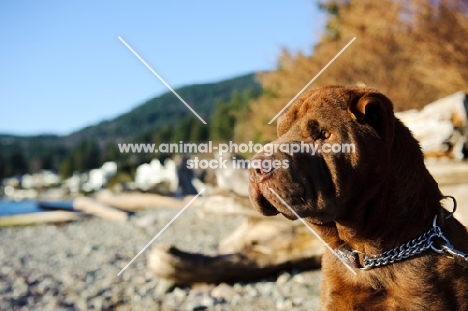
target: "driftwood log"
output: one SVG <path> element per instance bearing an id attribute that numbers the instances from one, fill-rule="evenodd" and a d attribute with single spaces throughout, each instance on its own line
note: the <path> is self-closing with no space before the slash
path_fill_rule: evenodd
<path id="1" fill-rule="evenodd" d="M 85 197 L 78 197 L 73 200 L 73 209 L 79 211 L 94 215 L 108 220 L 118 222 L 125 222 L 128 218 L 128 214 L 122 211 L 111 207 L 95 200 L 91 198 Z"/>
<path id="2" fill-rule="evenodd" d="M 187 196 L 182 199 L 167 197 L 155 194 L 150 194 L 132 193 L 115 195 L 106 193 L 104 193 L 96 196 L 96 200 L 106 205 L 110 206 L 126 211 L 134 211 L 143 209 L 147 208 L 158 207 L 168 207 L 181 208 L 185 206 L 194 196 Z"/>
<path id="3" fill-rule="evenodd" d="M 411 110 L 396 113 L 396 116 L 409 127 L 415 137 L 420 143 L 426 157 L 447 157 L 461 160 L 466 156 L 464 153 L 468 147 L 468 123 L 467 108 L 468 97 L 465 93 L 460 91 L 451 95 L 428 104 L 421 111 Z"/>
<path id="4" fill-rule="evenodd" d="M 154 275 L 171 281 L 177 284 L 187 284 L 201 282 L 207 282 L 211 283 L 245 281 L 267 276 L 281 270 L 294 268 L 305 269 L 315 269 L 320 268 L 320 261 L 323 250 L 322 244 L 301 224 L 292 226 L 289 222 L 278 219 L 266 219 L 262 220 L 250 218 L 219 244 L 218 254 L 213 256 L 184 252 L 173 246 L 159 247 L 152 250 L 148 257 L 148 267 Z"/>
<path id="5" fill-rule="evenodd" d="M 87 215 L 83 213 L 64 211 L 48 211 L 50 212 L 30 213 L 20 214 L 8 216 L 4 216 L 0 217 L 0 227 L 17 226 L 37 225 L 41 224 L 50 223 L 58 224 L 73 221 L 81 220 Z"/>
<path id="6" fill-rule="evenodd" d="M 454 184 L 458 185 L 463 184 L 468 184 L 468 162 L 463 162 L 445 161 L 447 162 L 439 161 L 430 161 L 425 164 L 429 171 L 440 185 Z"/>

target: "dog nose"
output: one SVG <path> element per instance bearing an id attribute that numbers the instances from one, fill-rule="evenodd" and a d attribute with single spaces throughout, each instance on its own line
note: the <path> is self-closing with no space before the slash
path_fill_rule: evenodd
<path id="1" fill-rule="evenodd" d="M 273 165 L 273 158 L 270 156 L 266 156 L 265 154 L 259 153 L 252 158 L 250 167 L 250 171 L 251 177 L 254 177 L 254 181 L 258 182 L 263 180 L 271 175 L 271 173 L 276 169 Z"/>

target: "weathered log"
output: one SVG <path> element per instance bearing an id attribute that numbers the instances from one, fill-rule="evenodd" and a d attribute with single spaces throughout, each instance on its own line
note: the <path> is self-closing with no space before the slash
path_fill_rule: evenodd
<path id="1" fill-rule="evenodd" d="M 446 162 L 438 161 L 430 161 L 425 164 L 431 174 L 434 178 L 439 184 L 459 184 L 468 183 L 468 162 L 460 162 L 450 161 Z"/>
<path id="2" fill-rule="evenodd" d="M 305 269 L 316 269 L 320 267 L 320 260 L 323 249 L 322 245 L 303 225 L 295 226 L 275 220 L 250 220 L 238 228 L 232 235 L 222 242 L 217 255 L 211 256 L 185 252 L 171 246 L 167 247 L 158 247 L 152 250 L 148 257 L 148 267 L 154 275 L 173 281 L 178 284 L 187 284 L 201 282 L 208 282 L 213 283 L 243 281 L 250 280 L 270 275 L 281 270 L 294 268 Z"/>
<path id="3" fill-rule="evenodd" d="M 32 213 L 20 214 L 9 216 L 4 216 L 0 217 L 0 227 L 15 226 L 20 226 L 35 225 L 47 223 L 63 223 L 77 220 L 81 220 L 85 215 L 84 213 L 61 211 L 53 211 L 49 212 L 44 212 Z"/>
<path id="4" fill-rule="evenodd" d="M 194 196 L 187 196 L 181 199 L 170 197 L 166 197 L 154 194 L 143 194 L 139 193 L 115 195 L 105 193 L 96 196 L 96 200 L 106 205 L 111 206 L 124 211 L 134 211 L 146 208 L 183 208 Z M 226 214 L 242 215 L 254 218 L 265 218 L 261 214 L 255 211 L 250 205 L 249 198 L 240 196 L 226 191 L 219 191 L 221 192 L 205 197 L 200 197 L 192 203 L 191 207 L 196 208 L 203 212 Z"/>
<path id="5" fill-rule="evenodd" d="M 112 221 L 121 222 L 125 221 L 129 218 L 127 213 L 113 208 L 95 200 L 91 198 L 85 197 L 76 197 L 73 202 L 73 208 L 76 210 L 83 211 L 90 214 Z"/>
<path id="6" fill-rule="evenodd" d="M 241 197 L 232 193 L 228 193 L 224 192 L 219 194 L 211 195 L 207 197 L 199 198 L 195 201 L 193 205 L 203 212 L 231 215 L 241 215 L 246 216 L 250 218 L 254 218 L 265 219 L 265 217 L 256 211 L 251 207 L 249 199 L 244 197 Z"/>
<path id="7" fill-rule="evenodd" d="M 463 92 L 458 92 L 426 105 L 421 111 L 412 110 L 396 113 L 396 115 L 411 131 L 420 144 L 424 152 L 427 157 L 439 157 L 446 156 L 457 159 L 463 159 L 464 156 L 463 151 L 464 145 L 468 140 L 468 133 L 466 129 L 468 125 L 468 119 L 465 104 L 468 96 Z"/>
<path id="8" fill-rule="evenodd" d="M 128 194 L 114 195 L 104 194 L 96 196 L 96 200 L 102 203 L 122 210 L 129 211 L 133 211 L 146 208 L 157 207 L 168 207 L 181 208 L 185 206 L 194 196 L 188 196 L 183 199 L 179 199 L 171 197 L 167 197 L 154 194 L 131 193 L 133 194 Z"/>

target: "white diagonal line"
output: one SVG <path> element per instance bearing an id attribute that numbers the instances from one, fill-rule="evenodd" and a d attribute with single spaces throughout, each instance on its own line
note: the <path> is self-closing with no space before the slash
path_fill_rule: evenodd
<path id="1" fill-rule="evenodd" d="M 326 64 L 324 68 L 316 74 L 316 76 L 311 79 L 306 86 L 305 86 L 298 92 L 294 98 L 290 100 L 290 102 L 267 124 L 270 124 L 277 118 L 281 115 L 286 108 L 289 107 L 292 102 L 296 99 L 314 82 L 338 57 L 353 43 L 356 38 L 357 37 L 353 37 L 349 43 L 336 54 L 334 58 L 333 58 Z"/>
<path id="2" fill-rule="evenodd" d="M 271 188 L 268 188 L 282 203 L 285 206 L 302 222 L 309 230 L 312 233 L 333 253 L 354 275 L 358 275 L 357 274 L 351 266 L 344 261 L 341 257 L 337 255 L 333 249 L 321 238 L 319 234 L 308 225 L 285 201 Z"/>
<path id="3" fill-rule="evenodd" d="M 146 246 L 123 268 L 117 275 L 120 276 L 120 274 L 126 270 L 133 262 L 136 258 L 140 256 L 150 245 L 176 220 L 190 205 L 190 204 L 197 199 L 206 188 L 202 188 L 200 192 L 193 198 L 187 204 L 183 209 L 179 211 L 165 227 L 158 233 L 153 238 L 150 242 L 148 242 Z"/>
<path id="4" fill-rule="evenodd" d="M 207 123 L 205 122 L 203 118 L 202 118 L 187 104 L 183 98 L 179 96 L 177 92 L 168 84 L 167 84 L 165 80 L 160 77 L 159 74 L 154 71 L 139 55 L 139 54 L 134 51 L 125 41 L 125 40 L 118 36 L 118 39 L 136 56 L 153 74 L 171 91 L 188 109 L 206 125 Z"/>

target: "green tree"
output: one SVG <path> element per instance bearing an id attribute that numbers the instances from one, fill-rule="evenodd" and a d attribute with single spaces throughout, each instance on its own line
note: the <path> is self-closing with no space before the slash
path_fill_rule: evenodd
<path id="1" fill-rule="evenodd" d="M 8 158 L 7 163 L 5 170 L 5 175 L 8 177 L 16 175 L 20 175 L 24 174 L 28 172 L 28 165 L 23 155 L 23 154 L 19 148 L 15 148 Z"/>
<path id="2" fill-rule="evenodd" d="M 5 171 L 5 165 L 6 167 L 5 159 L 2 153 L 0 153 L 0 183 L 1 181 L 5 176 L 6 178 Z"/>
<path id="3" fill-rule="evenodd" d="M 60 174 L 63 178 L 71 176 L 74 171 L 83 172 L 92 169 L 100 167 L 102 165 L 101 156 L 101 152 L 99 147 L 96 142 L 87 140 L 89 141 L 82 141 L 75 146 L 72 151 L 70 155 L 61 162 L 59 170 Z"/>
<path id="4" fill-rule="evenodd" d="M 96 142 L 92 141 L 83 141 L 78 145 L 74 151 L 74 157 L 75 161 L 74 165 L 76 165 L 76 170 L 80 171 L 80 172 L 92 169 L 97 168 L 102 164 L 100 160 L 101 159 L 99 147 Z"/>
<path id="5" fill-rule="evenodd" d="M 72 157 L 69 157 L 62 161 L 62 162 L 59 169 L 59 174 L 62 179 L 65 179 L 72 176 L 74 171 L 73 162 L 73 161 Z"/>
<path id="6" fill-rule="evenodd" d="M 167 124 L 164 126 L 154 134 L 153 139 L 154 145 L 155 143 L 157 147 L 159 145 L 162 143 L 166 143 L 170 142 L 174 134 L 173 132 L 174 126 L 171 124 Z"/>
<path id="7" fill-rule="evenodd" d="M 230 103 L 223 100 L 220 100 L 217 105 L 212 117 L 210 129 L 210 138 L 215 141 L 224 141 L 231 140 L 233 136 L 235 119 L 231 112 Z"/>
<path id="8" fill-rule="evenodd" d="M 43 155 L 40 160 L 41 164 L 41 168 L 46 170 L 50 170 L 53 169 L 53 157 L 52 153 L 48 153 L 44 155 Z"/>
<path id="9" fill-rule="evenodd" d="M 192 116 L 190 133 L 189 137 L 189 141 L 195 143 L 203 142 L 208 140 L 208 126 L 202 123 L 198 118 Z"/>
<path id="10" fill-rule="evenodd" d="M 232 98 L 228 101 L 219 100 L 212 117 L 210 131 L 210 139 L 217 141 L 225 141 L 234 139 L 235 129 L 236 124 L 243 119 L 249 102 L 259 96 L 260 92 L 251 89 L 242 93 L 234 92 Z"/>
<path id="11" fill-rule="evenodd" d="M 158 149 L 160 145 L 164 143 L 170 143 L 171 139 L 174 134 L 174 126 L 171 124 L 166 124 L 159 130 L 153 135 L 153 142 Z M 153 156 L 157 158 L 162 162 L 165 158 L 171 156 L 167 154 L 157 153 Z"/>
<path id="12" fill-rule="evenodd" d="M 113 161 L 118 162 L 123 156 L 120 152 L 117 144 L 113 142 L 109 142 L 102 153 L 102 162 Z"/>
<path id="13" fill-rule="evenodd" d="M 181 141 L 185 142 L 189 140 L 190 136 L 191 124 L 192 126 L 193 119 L 189 117 L 185 117 L 185 118 L 180 119 L 180 121 L 176 124 L 171 141 L 177 143 Z"/>

